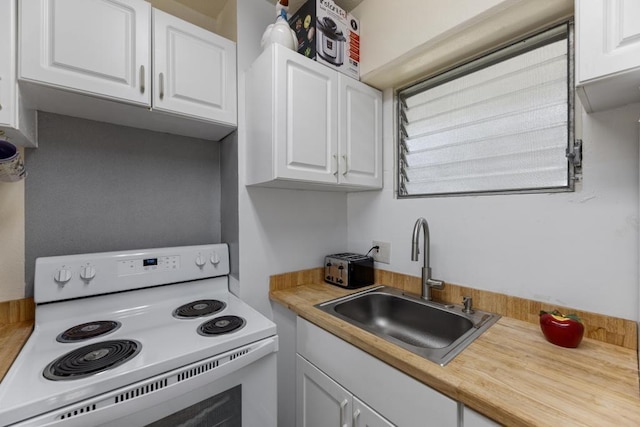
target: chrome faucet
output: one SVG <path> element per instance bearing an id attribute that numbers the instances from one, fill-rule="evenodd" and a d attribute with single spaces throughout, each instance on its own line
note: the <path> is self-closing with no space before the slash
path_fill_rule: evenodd
<path id="1" fill-rule="evenodd" d="M 429 253 L 430 239 L 428 223 L 426 219 L 420 217 L 416 222 L 413 231 L 412 240 L 411 261 L 418 261 L 419 249 L 419 236 L 420 228 L 422 228 L 424 237 L 423 238 L 424 242 L 422 277 L 422 293 L 421 298 L 428 300 L 432 300 L 431 292 L 431 288 L 439 289 L 443 289 L 444 285 L 444 281 L 433 279 L 431 277 L 431 273 Z"/>

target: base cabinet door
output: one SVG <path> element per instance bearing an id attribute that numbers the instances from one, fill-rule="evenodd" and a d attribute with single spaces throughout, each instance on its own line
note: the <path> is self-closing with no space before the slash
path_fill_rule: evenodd
<path id="1" fill-rule="evenodd" d="M 461 417 L 460 427 L 499 427 L 500 425 L 492 420 L 463 405 Z"/>
<path id="2" fill-rule="evenodd" d="M 353 427 L 393 427 L 393 424 L 392 424 L 364 403 L 354 396 L 353 399 L 353 412 L 352 423 Z"/>
<path id="3" fill-rule="evenodd" d="M 388 421 L 300 355 L 297 355 L 296 367 L 297 389 L 296 416 L 296 426 L 303 427 L 394 427 Z"/>

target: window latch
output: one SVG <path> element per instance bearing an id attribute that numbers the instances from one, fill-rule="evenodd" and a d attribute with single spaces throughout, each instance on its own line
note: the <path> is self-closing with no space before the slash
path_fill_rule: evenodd
<path id="1" fill-rule="evenodd" d="M 573 147 L 568 147 L 566 150 L 566 156 L 571 164 L 575 167 L 582 167 L 582 140 L 577 138 L 574 142 Z"/>
<path id="2" fill-rule="evenodd" d="M 570 173 L 571 178 L 575 181 L 580 181 L 582 178 L 582 161 L 583 157 L 582 148 L 582 139 L 575 139 L 573 145 L 566 149 L 566 156 L 570 165 L 572 166 Z"/>

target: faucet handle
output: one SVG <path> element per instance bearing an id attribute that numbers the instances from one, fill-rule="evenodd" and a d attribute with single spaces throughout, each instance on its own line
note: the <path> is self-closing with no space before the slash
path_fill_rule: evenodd
<path id="1" fill-rule="evenodd" d="M 426 281 L 427 285 L 434 289 L 441 290 L 444 288 L 445 282 L 441 280 L 434 279 L 428 278 Z"/>
<path id="2" fill-rule="evenodd" d="M 464 306 L 463 310 L 462 310 L 464 313 L 471 314 L 475 312 L 472 307 L 473 302 L 472 297 L 466 296 L 464 296 L 462 302 Z"/>

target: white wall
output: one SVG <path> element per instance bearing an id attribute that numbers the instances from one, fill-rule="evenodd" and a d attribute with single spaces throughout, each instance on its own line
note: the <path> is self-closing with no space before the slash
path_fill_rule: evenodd
<path id="1" fill-rule="evenodd" d="M 24 298 L 25 293 L 25 192 L 25 182 L 23 181 L 9 183 L 0 181 L 0 301 L 5 301 Z M 24 150 L 20 149 L 21 154 L 24 159 Z"/>
<path id="2" fill-rule="evenodd" d="M 260 42 L 262 34 L 267 25 L 275 21 L 275 6 L 266 1 L 238 0 L 238 67 L 240 75 L 239 82 L 238 150 L 239 156 L 239 221 L 240 271 L 239 293 L 240 297 L 271 318 L 271 309 L 268 297 L 269 275 L 321 266 L 324 254 L 344 250 L 347 244 L 347 198 L 345 194 L 338 193 L 245 187 L 245 175 L 247 143 L 247 125 L 244 115 L 246 101 L 250 103 L 250 96 L 246 98 L 244 87 L 244 72 L 261 51 Z"/>
<path id="3" fill-rule="evenodd" d="M 261 36 L 266 26 L 275 21 L 275 6 L 267 1 L 237 0 L 239 93 L 238 109 L 239 238 L 240 264 L 239 281 L 232 281 L 232 290 L 244 300 L 276 322 L 280 339 L 280 346 L 278 358 L 278 426 L 295 426 L 295 363 L 295 315 L 283 308 L 272 308 L 268 298 L 269 276 L 273 274 L 318 267 L 322 265 L 324 255 L 344 250 L 347 245 L 347 198 L 346 194 L 334 193 L 245 187 L 247 140 L 247 123 L 244 116 L 246 102 L 251 102 L 244 89 L 244 72 L 261 52 L 260 45 Z"/>
<path id="4" fill-rule="evenodd" d="M 397 200 L 394 196 L 393 188 L 394 150 L 391 91 L 386 91 L 384 105 L 384 191 L 376 193 L 356 193 L 348 196 L 348 218 L 349 250 L 360 252 L 368 250 L 372 239 L 391 242 L 391 264 L 377 266 L 401 273 L 420 276 L 420 263 L 410 261 L 411 232 L 416 219 L 422 215 L 429 221 L 431 234 L 431 265 L 434 277 L 448 282 L 635 320 L 638 316 L 638 155 L 640 104 L 592 115 L 582 114 L 584 149 L 584 179 L 573 193 L 446 197 Z"/>

